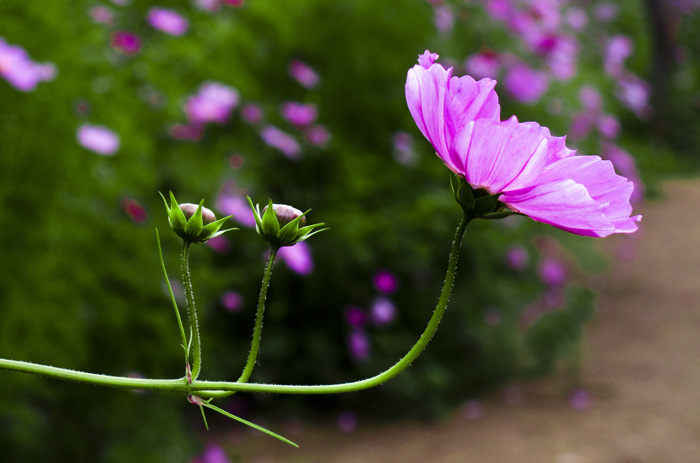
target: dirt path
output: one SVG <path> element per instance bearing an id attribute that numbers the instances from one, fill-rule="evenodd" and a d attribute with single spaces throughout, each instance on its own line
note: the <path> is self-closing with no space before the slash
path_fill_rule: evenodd
<path id="1" fill-rule="evenodd" d="M 352 433 L 342 433 L 335 427 L 324 429 L 307 427 L 297 435 L 291 435 L 302 447 L 296 450 L 265 437 L 248 437 L 234 444 L 221 442 L 240 456 L 240 461 L 262 463 L 377 463 L 381 462 L 422 463 L 661 463 L 700 463 L 700 209 L 700 181 L 673 181 L 664 187 L 667 200 L 642 207 L 644 218 L 634 260 L 617 263 L 605 286 L 600 302 L 601 312 L 586 332 L 582 385 L 589 394 L 589 402 L 583 401 L 581 410 L 572 406 L 560 378 L 549 378 L 536 384 L 522 385 L 519 403 L 510 405 L 500 397 L 484 402 L 483 414 L 477 419 L 468 419 L 461 411 L 439 424 L 404 423 L 388 426 L 360 426 Z"/>

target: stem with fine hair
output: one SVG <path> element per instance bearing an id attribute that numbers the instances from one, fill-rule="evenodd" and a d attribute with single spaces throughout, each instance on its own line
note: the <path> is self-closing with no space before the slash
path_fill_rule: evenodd
<path id="1" fill-rule="evenodd" d="M 191 242 L 185 240 L 181 254 L 181 265 L 183 284 L 184 284 L 190 324 L 190 343 L 192 347 L 193 362 L 191 370 L 191 376 L 193 380 L 198 377 L 201 367 L 201 343 L 193 289 L 189 267 L 189 250 Z"/>
<path id="2" fill-rule="evenodd" d="M 267 291 L 269 286 L 274 263 L 279 247 L 272 246 L 261 285 L 252 340 L 251 347 L 244 370 L 238 380 L 239 383 L 245 383 L 251 375 L 255 365 L 258 356 L 262 330 L 263 321 Z"/>
<path id="3" fill-rule="evenodd" d="M 177 391 L 209 398 L 226 396 L 238 391 L 266 393 L 291 394 L 329 394 L 351 392 L 365 389 L 379 385 L 396 376 L 408 367 L 423 351 L 435 333 L 446 309 L 453 286 L 462 239 L 471 217 L 465 215 L 457 229 L 450 254 L 446 276 L 437 306 L 425 330 L 417 342 L 400 361 L 382 373 L 363 380 L 333 385 L 285 385 L 214 381 L 204 381 L 193 379 L 190 383 L 186 378 L 162 380 L 123 377 L 95 374 L 19 361 L 0 359 L 0 369 L 20 372 L 111 387 L 131 389 Z M 196 342 L 198 347 L 198 330 L 193 330 L 192 337 L 196 336 Z M 195 361 L 199 362 L 198 350 L 195 350 Z M 188 292 L 188 302 L 190 297 Z"/>

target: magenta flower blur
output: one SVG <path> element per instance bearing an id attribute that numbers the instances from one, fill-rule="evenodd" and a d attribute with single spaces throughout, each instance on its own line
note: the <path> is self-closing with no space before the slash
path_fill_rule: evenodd
<path id="1" fill-rule="evenodd" d="M 198 93 L 187 100 L 185 104 L 185 111 L 191 124 L 196 125 L 211 123 L 223 124 L 227 122 L 233 110 L 239 104 L 239 95 L 236 89 L 217 82 L 205 82 L 199 89 Z"/>
<path id="2" fill-rule="evenodd" d="M 527 250 L 522 246 L 513 246 L 507 250 L 505 260 L 507 265 L 514 270 L 521 271 L 525 270 L 529 262 L 529 255 Z"/>
<path id="3" fill-rule="evenodd" d="M 52 80 L 56 74 L 56 67 L 51 63 L 37 63 L 32 60 L 24 49 L 18 46 L 8 44 L 4 39 L 0 37 L 0 76 L 18 90 L 26 92 L 33 90 L 40 82 Z"/>
<path id="4" fill-rule="evenodd" d="M 634 187 L 633 183 L 615 173 L 612 163 L 595 156 L 578 156 L 566 147 L 563 137 L 552 137 L 548 129 L 533 122 L 521 123 L 514 117 L 502 122 L 497 119 L 500 109 L 494 89 L 495 82 L 485 78 L 477 82 L 467 76 L 450 78 L 452 70 L 446 70 L 433 62 L 438 56 L 427 51 L 419 57 L 419 65 L 409 70 L 406 85 L 406 96 L 409 109 L 421 131 L 432 144 L 438 155 L 448 168 L 461 177 L 474 189 L 496 196 L 502 206 L 536 220 L 576 234 L 603 237 L 615 233 L 630 233 L 636 231 L 641 216 L 630 217 L 632 210 L 629 199 Z"/>
<path id="5" fill-rule="evenodd" d="M 261 130 L 260 135 L 264 142 L 270 146 L 279 150 L 289 158 L 292 159 L 297 159 L 301 153 L 301 147 L 294 137 L 272 125 L 269 125 Z"/>
<path id="6" fill-rule="evenodd" d="M 383 297 L 378 297 L 373 302 L 370 311 L 370 316 L 373 323 L 380 326 L 392 323 L 396 316 L 396 308 L 394 304 L 390 299 Z"/>
<path id="7" fill-rule="evenodd" d="M 95 6 L 90 10 L 90 14 L 95 22 L 112 25 L 114 20 L 114 15 L 110 9 L 103 6 Z"/>
<path id="8" fill-rule="evenodd" d="M 542 282 L 549 287 L 559 287 L 566 283 L 568 277 L 568 273 L 565 264 L 558 259 L 550 258 L 546 258 L 541 260 L 538 267 L 538 273 Z"/>
<path id="9" fill-rule="evenodd" d="M 84 124 L 79 127 L 77 134 L 77 139 L 81 146 L 98 154 L 108 156 L 115 154 L 119 147 L 120 143 L 119 137 L 112 131 L 106 127 L 87 124 Z"/>
<path id="10" fill-rule="evenodd" d="M 386 270 L 380 270 L 375 273 L 373 280 L 375 288 L 379 291 L 383 293 L 388 294 L 392 293 L 396 291 L 398 286 L 398 280 L 394 274 Z"/>
<path id="11" fill-rule="evenodd" d="M 357 361 L 364 361 L 369 357 L 370 351 L 370 346 L 368 337 L 364 330 L 360 329 L 355 329 L 348 335 L 348 349 L 352 358 Z"/>
<path id="12" fill-rule="evenodd" d="M 304 137 L 307 143 L 312 145 L 321 147 L 327 144 L 331 137 L 331 135 L 325 127 L 321 125 L 316 125 L 307 128 L 304 132 Z"/>
<path id="13" fill-rule="evenodd" d="M 465 67 L 468 73 L 476 79 L 480 79 L 488 77 L 492 78 L 496 78 L 501 68 L 501 63 L 498 53 L 486 51 L 473 54 L 466 60 Z"/>
<path id="14" fill-rule="evenodd" d="M 225 186 L 223 190 L 219 194 L 216 201 L 216 207 L 224 215 L 233 215 L 233 219 L 242 225 L 250 228 L 255 227 L 256 223 L 254 214 L 246 200 L 244 200 L 239 194 L 233 194 L 226 190 L 230 190 L 231 189 Z"/>
<path id="15" fill-rule="evenodd" d="M 546 72 L 536 70 L 523 63 L 518 63 L 509 68 L 504 79 L 504 85 L 509 94 L 517 101 L 529 104 L 537 102 L 544 94 L 548 90 L 549 82 Z"/>
<path id="16" fill-rule="evenodd" d="M 352 306 L 347 308 L 344 312 L 346 322 L 353 328 L 358 328 L 364 325 L 366 322 L 367 317 L 364 311 L 360 308 L 356 306 Z"/>
<path id="17" fill-rule="evenodd" d="M 283 117 L 294 126 L 301 127 L 307 126 L 313 123 L 317 116 L 317 107 L 313 104 L 303 104 L 295 102 L 285 102 L 282 106 L 280 111 Z"/>
<path id="18" fill-rule="evenodd" d="M 195 141 L 199 141 L 202 137 L 204 133 L 204 126 L 200 124 L 176 124 L 170 127 L 169 132 L 172 137 L 179 140 Z"/>
<path id="19" fill-rule="evenodd" d="M 247 104 L 241 108 L 241 115 L 243 119 L 247 122 L 252 124 L 256 124 L 262 121 L 263 117 L 263 110 L 258 105 L 254 104 Z"/>
<path id="20" fill-rule="evenodd" d="M 309 275 L 313 270 L 314 266 L 309 245 L 303 241 L 291 246 L 286 246 L 279 249 L 278 254 L 279 258 L 283 261 L 290 270 L 300 275 Z"/>
<path id="21" fill-rule="evenodd" d="M 188 29 L 189 23 L 187 19 L 172 10 L 158 7 L 152 7 L 147 14 L 147 21 L 152 27 L 168 34 L 178 36 L 184 35 Z"/>
<path id="22" fill-rule="evenodd" d="M 202 454 L 197 456 L 190 460 L 190 463 L 231 463 L 231 461 L 226 454 L 222 447 L 214 443 L 209 443 Z"/>
<path id="23" fill-rule="evenodd" d="M 316 71 L 305 63 L 299 60 L 294 60 L 290 63 L 289 70 L 290 76 L 295 79 L 298 83 L 307 88 L 311 89 L 317 86 L 320 80 L 320 79 Z"/>
<path id="24" fill-rule="evenodd" d="M 220 298 L 220 302 L 223 308 L 229 311 L 233 312 L 237 312 L 242 308 L 243 304 L 243 299 L 241 295 L 237 292 L 232 290 L 228 290 L 223 293 Z"/>
<path id="25" fill-rule="evenodd" d="M 622 75 L 624 71 L 624 62 L 632 53 L 634 45 L 633 41 L 628 36 L 618 35 L 610 38 L 605 49 L 604 66 L 606 73 L 613 77 L 618 77 Z"/>
<path id="26" fill-rule="evenodd" d="M 137 223 L 142 223 L 146 221 L 148 217 L 148 214 L 146 210 L 139 202 L 134 199 L 125 197 L 120 202 L 120 204 L 125 213 L 129 216 L 130 219 Z"/>
<path id="27" fill-rule="evenodd" d="M 113 48 L 127 55 L 133 56 L 140 52 L 142 43 L 140 38 L 137 34 L 127 31 L 114 31 L 111 36 L 111 44 Z"/>

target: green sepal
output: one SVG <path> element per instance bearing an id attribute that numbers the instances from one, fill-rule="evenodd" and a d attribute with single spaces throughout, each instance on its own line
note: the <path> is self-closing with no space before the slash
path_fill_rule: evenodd
<path id="1" fill-rule="evenodd" d="M 473 189 L 463 177 L 453 173 L 450 177 L 451 188 L 455 199 L 465 211 L 474 209 L 475 200 Z"/>
<path id="2" fill-rule="evenodd" d="M 189 237 L 199 237 L 202 233 L 203 228 L 202 209 L 203 204 L 204 200 L 201 200 L 195 213 L 187 222 L 184 228 L 184 233 Z"/>
<path id="3" fill-rule="evenodd" d="M 482 217 L 486 214 L 490 214 L 498 211 L 498 210 L 502 205 L 502 203 L 499 203 L 499 198 L 501 194 L 499 194 L 482 197 L 478 198 L 474 201 L 474 205 L 473 209 L 477 217 Z"/>
<path id="4" fill-rule="evenodd" d="M 269 237 L 278 237 L 280 231 L 280 227 L 279 222 L 273 209 L 273 204 L 271 199 L 268 199 L 268 206 L 261 220 L 262 224 L 261 231 L 264 236 Z"/>

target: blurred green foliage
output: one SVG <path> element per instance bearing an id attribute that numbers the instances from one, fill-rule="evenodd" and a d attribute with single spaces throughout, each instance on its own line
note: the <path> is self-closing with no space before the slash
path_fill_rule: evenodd
<path id="1" fill-rule="evenodd" d="M 435 305 L 459 211 L 449 192 L 448 173 L 415 127 L 403 101 L 406 71 L 425 48 L 441 53 L 441 62 L 460 60 L 483 47 L 519 52 L 518 44 L 473 3 L 452 2 L 457 22 L 451 34 L 436 33 L 430 3 L 363 0 L 278 2 L 249 0 L 243 8 L 223 8 L 213 14 L 180 2 L 162 1 L 157 5 L 175 8 L 190 19 L 190 30 L 181 38 L 154 31 L 143 19 L 152 2 L 134 0 L 124 7 L 102 1 L 116 15 L 112 28 L 89 18 L 94 1 L 33 2 L 5 0 L 0 1 L 0 37 L 25 48 L 34 60 L 55 62 L 59 76 L 25 94 L 0 79 L 0 173 L 2 264 L 0 268 L 0 356 L 107 374 L 137 373 L 149 377 L 178 377 L 183 374 L 178 332 L 158 265 L 154 228 L 160 228 L 171 278 L 178 275 L 179 240 L 169 232 L 159 192 L 174 191 L 180 200 L 214 206 L 225 181 L 262 203 L 269 197 L 310 212 L 310 222 L 326 222 L 332 230 L 310 240 L 315 272 L 301 277 L 278 263 L 270 291 L 260 362 L 253 376 L 254 382 L 331 383 L 368 377 L 388 367 L 416 341 Z M 520 316 L 545 290 L 536 272 L 543 237 L 581 274 L 604 271 L 606 263 L 588 238 L 571 236 L 529 220 L 516 220 L 470 225 L 450 307 L 439 333 L 419 361 L 398 378 L 377 389 L 338 397 L 245 396 L 249 408 L 303 414 L 313 410 L 370 410 L 379 414 L 433 416 L 525 373 L 547 372 L 577 344 L 582 324 L 590 317 L 594 301 L 588 289 L 571 290 L 566 310 L 548 314 L 527 328 Z M 197 449 L 199 412 L 181 397 L 105 390 L 0 371 L 0 446 L 7 461 L 136 462 L 183 461 Z M 698 112 L 697 19 L 683 20 L 676 37 L 686 63 L 672 72 L 663 120 L 641 121 L 610 98 L 612 83 L 602 73 L 594 35 L 582 50 L 576 77 L 553 85 L 542 102 L 528 107 L 501 97 L 502 113 L 548 125 L 556 135 L 565 135 L 578 102 L 578 87 L 588 83 L 604 91 L 606 110 L 623 121 L 619 144 L 634 154 L 648 187 L 667 175 L 690 171 L 697 164 Z M 245 362 L 265 248 L 250 228 L 228 233 L 230 250 L 222 255 L 203 245 L 192 250 L 192 265 L 203 334 L 203 379 L 236 379 Z M 209 126 L 200 142 L 176 141 L 167 132 L 173 124 L 185 122 L 184 100 L 208 79 L 236 87 L 244 103 L 260 104 L 268 121 L 300 137 L 276 112 L 284 100 L 314 103 L 332 137 L 325 149 L 305 144 L 301 160 L 292 161 L 262 141 L 255 127 L 243 121 L 238 112 L 223 126 Z M 371 276 L 380 268 L 396 274 L 401 289 L 391 296 L 399 311 L 389 326 L 367 328 L 372 354 L 361 363 L 348 354 L 344 309 L 353 304 L 367 309 L 377 294 Z M 611 26 L 634 38 L 637 48 L 630 63 L 642 77 L 652 71 L 652 46 L 642 1 L 620 3 L 621 18 Z M 78 145 L 75 133 L 82 122 L 106 125 L 121 136 L 121 149 L 114 157 L 99 157 Z M 134 58 L 118 54 L 110 46 L 110 33 L 120 28 L 139 33 L 144 47 Z M 287 68 L 293 58 L 308 62 L 322 77 L 318 89 L 306 89 L 289 77 Z M 403 166 L 393 158 L 392 136 L 399 130 L 414 136 L 417 162 Z M 525 246 L 531 258 L 524 271 L 514 271 L 505 264 L 506 250 L 515 245 Z M 124 198 L 136 199 L 149 212 L 146 222 L 134 223 L 119 205 Z M 241 313 L 226 312 L 218 298 L 227 289 L 239 291 L 245 302 Z M 590 136 L 576 146 L 584 153 L 597 153 L 600 141 Z M 554 100 L 567 109 L 556 113 L 546 110 Z M 234 169 L 230 156 L 242 155 L 244 165 Z"/>

